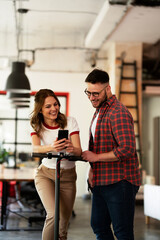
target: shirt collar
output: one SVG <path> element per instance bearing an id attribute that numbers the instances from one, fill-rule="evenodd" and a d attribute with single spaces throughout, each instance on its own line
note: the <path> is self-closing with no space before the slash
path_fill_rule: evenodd
<path id="1" fill-rule="evenodd" d="M 113 95 L 103 103 L 100 108 L 97 108 L 96 111 L 97 112 L 101 109 L 106 107 L 107 104 L 109 107 L 110 107 L 114 101 L 115 101 L 116 97 L 117 96 Z"/>
<path id="2" fill-rule="evenodd" d="M 43 123 L 44 127 L 48 129 L 58 129 L 59 127 L 59 125 L 53 126 L 55 127 L 50 126 L 44 122 Z"/>

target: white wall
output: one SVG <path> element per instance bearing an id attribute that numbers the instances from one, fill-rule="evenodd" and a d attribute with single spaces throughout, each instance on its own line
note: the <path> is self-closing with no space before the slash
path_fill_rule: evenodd
<path id="1" fill-rule="evenodd" d="M 142 116 L 142 135 L 143 143 L 142 141 L 143 151 L 143 160 L 142 165 L 144 170 L 145 169 L 146 170 L 148 175 L 153 175 L 154 157 L 153 159 L 154 149 L 154 145 L 153 147 L 154 141 L 153 143 L 154 135 L 153 137 L 154 132 L 153 125 L 154 127 L 153 119 L 158 116 L 160 116 L 160 97 L 156 96 L 152 96 L 150 97 L 144 97 L 143 99 L 143 103 L 142 107 L 143 111 Z"/>

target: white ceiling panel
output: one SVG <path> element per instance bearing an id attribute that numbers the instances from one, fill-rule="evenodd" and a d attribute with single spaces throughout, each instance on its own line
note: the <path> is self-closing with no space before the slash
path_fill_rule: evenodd
<path id="1" fill-rule="evenodd" d="M 139 42 L 143 42 L 154 43 L 160 39 L 160 7 L 144 7 L 140 6 L 142 7 L 132 7 L 128 12 L 123 20 L 119 25 L 118 27 L 110 37 L 109 40 L 114 41 L 127 41 L 132 42 L 136 41 Z"/>

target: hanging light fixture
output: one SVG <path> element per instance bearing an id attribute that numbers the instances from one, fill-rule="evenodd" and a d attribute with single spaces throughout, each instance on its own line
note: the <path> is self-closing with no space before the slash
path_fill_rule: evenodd
<path id="1" fill-rule="evenodd" d="M 30 101 L 28 100 L 23 100 L 23 101 L 20 99 L 16 100 L 11 100 L 11 104 L 20 105 L 27 105 L 25 104 L 29 105 L 30 103 Z"/>
<path id="2" fill-rule="evenodd" d="M 12 92 L 8 92 L 7 94 L 7 98 L 10 100 L 16 101 L 17 99 L 17 101 L 22 100 L 20 101 L 25 101 L 30 99 L 30 94 L 28 93 L 19 93 L 15 92 L 17 93 Z"/>
<path id="3" fill-rule="evenodd" d="M 22 14 L 19 13 L 19 18 L 17 17 L 16 2 L 15 0 L 14 2 L 15 20 L 16 25 L 16 29 L 17 47 L 17 53 L 18 53 L 17 57 L 17 61 L 13 62 L 12 65 L 12 70 L 11 74 L 7 78 L 5 90 L 8 92 L 15 93 L 30 93 L 31 90 L 29 81 L 26 75 L 25 74 L 25 63 L 19 59 L 20 57 L 20 40 L 22 28 Z M 22 5 L 22 1 L 20 0 L 19 5 Z"/>
<path id="4" fill-rule="evenodd" d="M 30 94 L 28 93 L 22 93 L 9 92 L 7 93 L 7 97 L 10 101 L 11 107 L 18 108 L 26 107 L 30 107 Z"/>
<path id="5" fill-rule="evenodd" d="M 19 62 L 17 61 L 12 63 L 12 71 L 10 75 L 9 75 L 6 83 L 6 87 L 5 88 L 7 92 L 18 93 L 29 93 L 30 91 L 31 90 L 29 81 L 26 75 L 25 74 L 25 63 L 23 62 Z"/>
<path id="6" fill-rule="evenodd" d="M 20 104 L 16 103 L 18 104 L 12 103 L 11 105 L 12 107 L 17 109 L 20 108 L 29 108 L 30 107 L 29 104 L 25 103 L 27 104 L 22 103 L 24 104 Z"/>
<path id="7" fill-rule="evenodd" d="M 15 108 L 21 108 L 26 107 L 24 108 L 29 107 L 30 107 L 30 94 L 28 93 L 18 93 L 11 92 L 7 93 L 7 96 L 10 101 L 11 106 Z"/>

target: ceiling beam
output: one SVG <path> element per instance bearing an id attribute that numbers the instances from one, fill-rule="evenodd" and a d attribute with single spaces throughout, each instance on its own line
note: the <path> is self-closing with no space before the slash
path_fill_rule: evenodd
<path id="1" fill-rule="evenodd" d="M 100 48 L 102 44 L 107 38 L 114 30 L 118 25 L 118 24 L 122 18 L 123 18 L 126 13 L 128 8 L 132 6 L 130 5 L 110 5 L 108 1 L 109 0 L 105 1 L 103 6 L 100 11 L 95 21 L 89 31 L 85 39 L 85 41 L 84 43 L 86 48 L 94 48 L 98 49 Z"/>

